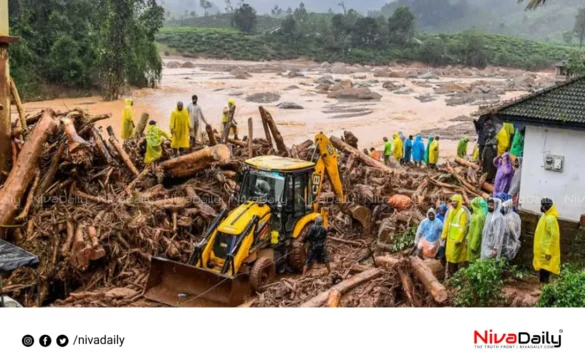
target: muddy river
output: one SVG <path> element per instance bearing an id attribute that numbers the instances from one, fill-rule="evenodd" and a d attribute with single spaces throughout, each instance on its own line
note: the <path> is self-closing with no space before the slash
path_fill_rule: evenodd
<path id="1" fill-rule="evenodd" d="M 327 73 L 321 70 L 318 64 L 307 62 L 262 63 L 197 59 L 166 58 L 165 62 L 175 61 L 182 65 L 187 61 L 191 62 L 188 68 L 165 68 L 161 85 L 156 89 L 134 90 L 126 96 L 134 98 L 136 119 L 145 111 L 163 127 L 168 127 L 171 112 L 179 100 L 188 105 L 193 94 L 197 94 L 205 117 L 216 127 L 220 127 L 222 110 L 229 98 L 235 99 L 238 107 L 235 119 L 243 126 L 250 116 L 255 122 L 254 135 L 263 135 L 258 109 L 261 105 L 271 112 L 289 146 L 303 141 L 322 131 L 329 135 L 342 135 L 344 130 L 352 131 L 358 138 L 361 148 L 370 147 L 382 148 L 384 136 L 391 138 L 394 133 L 401 131 L 406 135 L 415 135 L 423 131 L 448 128 L 455 131 L 459 129 L 471 130 L 470 122 L 460 123 L 448 122 L 453 118 L 469 115 L 478 109 L 477 105 L 466 104 L 457 106 L 446 106 L 446 95 L 432 93 L 437 84 L 449 82 L 465 85 L 482 79 L 477 77 L 461 78 L 444 77 L 422 81 L 418 79 L 374 77 L 372 70 L 350 74 L 329 74 L 336 80 L 350 80 L 355 84 L 367 83 L 370 90 L 383 96 L 379 101 L 347 101 L 330 98 L 317 90 L 314 81 Z M 28 114 L 44 108 L 51 108 L 61 110 L 81 107 L 94 114 L 112 113 L 114 117 L 101 123 L 104 129 L 110 125 L 119 133 L 123 99 L 108 103 L 98 97 L 61 99 L 24 104 Z M 266 92 L 275 93 L 280 99 L 267 103 L 257 103 L 245 100 L 249 95 Z M 454 139 L 441 141 L 441 158 L 447 158 L 455 156 L 456 143 Z M 227 70 L 231 67 L 251 67 L 262 72 L 249 71 L 250 77 L 246 79 L 237 79 Z M 409 94 L 396 94 L 382 87 L 385 81 L 392 81 L 409 90 Z M 276 108 L 281 102 L 293 102 L 305 108 L 298 110 Z M 518 97 L 526 92 L 512 91 L 499 96 L 503 100 Z M 427 102 L 422 102 L 415 97 L 431 93 L 435 99 Z M 288 77 L 287 70 L 298 70 L 303 77 Z M 280 67 L 286 71 L 272 70 Z M 495 81 L 491 78 L 484 81 Z"/>

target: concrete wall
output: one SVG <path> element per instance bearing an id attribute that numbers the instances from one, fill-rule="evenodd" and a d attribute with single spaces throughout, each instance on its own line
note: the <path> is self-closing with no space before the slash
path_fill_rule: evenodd
<path id="1" fill-rule="evenodd" d="M 520 199 L 520 209 L 540 214 L 540 200 L 545 197 L 553 199 L 560 214 L 560 218 L 570 221 L 579 222 L 581 214 L 585 214 L 585 131 L 569 130 L 529 126 L 526 130 Z M 563 173 L 544 170 L 544 157 L 548 154 L 565 156 Z"/>

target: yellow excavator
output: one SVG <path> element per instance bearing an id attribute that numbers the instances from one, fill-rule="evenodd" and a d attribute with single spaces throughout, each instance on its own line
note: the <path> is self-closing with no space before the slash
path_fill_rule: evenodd
<path id="1" fill-rule="evenodd" d="M 188 265 L 160 258 L 152 258 L 151 268 L 144 294 L 147 299 L 173 306 L 227 305 L 231 306 L 240 305 L 251 291 L 260 291 L 276 279 L 276 266 L 283 263 L 295 272 L 301 271 L 305 260 L 305 250 L 302 242 L 305 234 L 318 216 L 322 215 L 327 226 L 327 210 L 321 207 L 318 201 L 326 175 L 337 197 L 343 205 L 346 201 L 339 171 L 337 151 L 326 136 L 320 132 L 315 138 L 316 148 L 311 162 L 297 159 L 269 156 L 257 157 L 247 161 L 239 192 L 239 207 L 228 213 L 224 210 L 211 224 L 201 241 L 196 244 Z"/>

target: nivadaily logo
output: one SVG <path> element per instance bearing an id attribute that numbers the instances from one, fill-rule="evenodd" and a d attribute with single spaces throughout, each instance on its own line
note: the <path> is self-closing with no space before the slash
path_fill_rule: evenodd
<path id="1" fill-rule="evenodd" d="M 559 334 L 555 334 L 547 332 L 542 332 L 539 334 L 532 334 L 528 332 L 506 333 L 498 333 L 491 330 L 480 331 L 474 330 L 474 343 L 476 348 L 482 348 L 486 345 L 486 348 L 526 348 L 530 349 L 539 348 L 560 348 L 562 344 L 561 342 L 563 330 L 559 330 Z"/>

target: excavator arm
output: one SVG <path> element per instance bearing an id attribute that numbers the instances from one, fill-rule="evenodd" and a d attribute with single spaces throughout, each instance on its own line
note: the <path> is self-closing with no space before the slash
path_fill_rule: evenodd
<path id="1" fill-rule="evenodd" d="M 347 203 L 339 170 L 338 158 L 338 154 L 335 148 L 327 136 L 322 133 L 318 133 L 315 138 L 316 149 L 315 150 L 314 161 L 316 164 L 315 171 L 313 175 L 313 183 L 314 211 L 318 213 L 319 207 L 319 197 L 322 191 L 323 182 L 326 174 L 330 182 L 337 197 L 342 204 Z"/>

